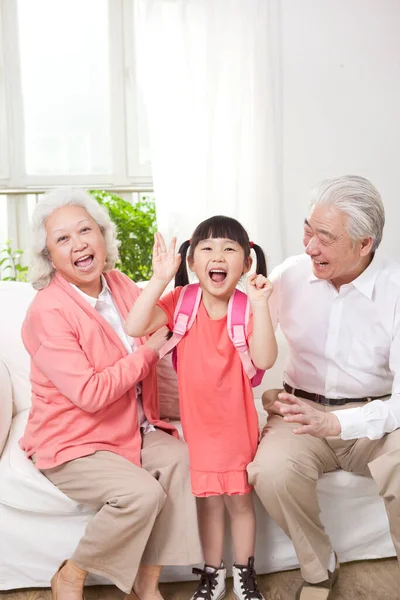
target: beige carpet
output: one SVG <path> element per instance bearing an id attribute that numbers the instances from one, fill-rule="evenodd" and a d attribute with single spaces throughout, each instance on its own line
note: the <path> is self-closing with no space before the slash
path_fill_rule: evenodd
<path id="1" fill-rule="evenodd" d="M 332 600 L 400 600 L 400 577 L 396 559 L 377 560 L 343 564 L 341 568 L 339 581 L 332 595 Z M 292 571 L 260 576 L 259 583 L 266 600 L 293 600 L 295 593 L 301 582 L 301 577 L 299 571 Z M 161 587 L 165 600 L 188 600 L 195 589 L 195 584 L 192 582 L 163 584 Z M 42 590 L 32 589 L 0 592 L 0 600 L 51 600 L 51 592 L 47 589 Z M 122 600 L 124 596 L 118 589 L 109 586 L 86 587 L 85 594 L 86 600 Z M 233 581 L 229 579 L 227 600 L 232 600 L 233 596 L 231 589 Z"/>

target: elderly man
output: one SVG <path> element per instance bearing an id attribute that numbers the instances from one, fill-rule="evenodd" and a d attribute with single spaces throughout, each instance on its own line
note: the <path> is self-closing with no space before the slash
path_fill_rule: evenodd
<path id="1" fill-rule="evenodd" d="M 304 582 L 296 595 L 296 600 L 327 600 L 338 575 L 339 563 L 320 519 L 316 488 L 319 475 L 340 468 L 373 478 L 385 502 L 392 538 L 399 559 L 400 551 L 400 266 L 376 252 L 381 241 L 384 222 L 384 209 L 379 193 L 367 179 L 354 176 L 345 176 L 324 181 L 313 190 L 310 213 L 304 225 L 305 254 L 288 259 L 271 274 L 275 289 L 270 301 L 271 309 L 289 343 L 289 357 L 284 376 L 284 392 L 270 391 L 263 394 L 264 405 L 270 413 L 255 460 L 248 466 L 249 479 L 268 512 L 292 540 L 300 563 Z"/>

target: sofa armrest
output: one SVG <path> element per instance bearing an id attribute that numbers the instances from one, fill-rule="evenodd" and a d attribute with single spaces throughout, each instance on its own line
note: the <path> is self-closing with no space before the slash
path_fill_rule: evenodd
<path id="1" fill-rule="evenodd" d="M 13 406 L 11 380 L 8 370 L 4 362 L 0 360 L 0 455 L 2 454 L 8 435 L 10 429 L 12 418 L 12 404 Z"/>
<path id="2" fill-rule="evenodd" d="M 271 369 L 267 370 L 260 385 L 253 390 L 255 399 L 261 400 L 263 392 L 270 389 L 282 389 L 284 368 L 288 353 L 288 344 L 279 326 L 276 331 L 276 337 L 278 345 L 278 356 L 275 363 Z"/>

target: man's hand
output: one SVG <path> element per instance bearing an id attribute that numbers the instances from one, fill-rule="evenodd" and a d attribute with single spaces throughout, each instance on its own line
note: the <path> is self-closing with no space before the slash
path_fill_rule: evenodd
<path id="1" fill-rule="evenodd" d="M 294 430 L 294 434 L 309 434 L 319 438 L 323 438 L 340 435 L 341 431 L 340 423 L 336 416 L 332 413 L 319 411 L 311 406 L 306 402 L 295 396 L 282 391 L 278 396 L 279 399 L 274 404 L 279 413 L 281 414 L 286 422 L 292 422 L 302 425 Z"/>

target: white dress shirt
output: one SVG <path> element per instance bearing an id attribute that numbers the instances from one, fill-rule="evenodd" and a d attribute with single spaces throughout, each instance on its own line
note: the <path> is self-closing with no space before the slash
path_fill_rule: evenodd
<path id="1" fill-rule="evenodd" d="M 121 340 L 129 354 L 136 350 L 134 339 L 125 332 L 122 319 L 118 309 L 114 302 L 111 292 L 104 277 L 102 275 L 102 289 L 97 299 L 88 295 L 81 290 L 76 286 L 71 284 L 74 289 L 94 307 L 101 316 L 110 324 Z M 136 386 L 136 394 L 138 409 L 138 418 L 139 426 L 145 434 L 156 429 L 149 423 L 145 416 L 142 403 L 142 387 L 140 382 Z"/>
<path id="2" fill-rule="evenodd" d="M 274 285 L 274 291 L 270 300 L 271 314 L 275 324 L 279 323 L 289 345 L 289 356 L 285 367 L 284 380 L 293 387 L 332 398 L 357 398 L 388 395 L 389 399 L 373 401 L 359 407 L 334 412 L 340 422 L 342 430 L 341 437 L 346 440 L 364 437 L 378 439 L 400 427 L 400 265 L 382 256 L 377 253 L 366 270 L 350 284 L 342 285 L 339 291 L 328 281 L 318 279 L 313 275 L 311 260 L 306 254 L 289 258 L 272 271 L 270 278 Z"/>

